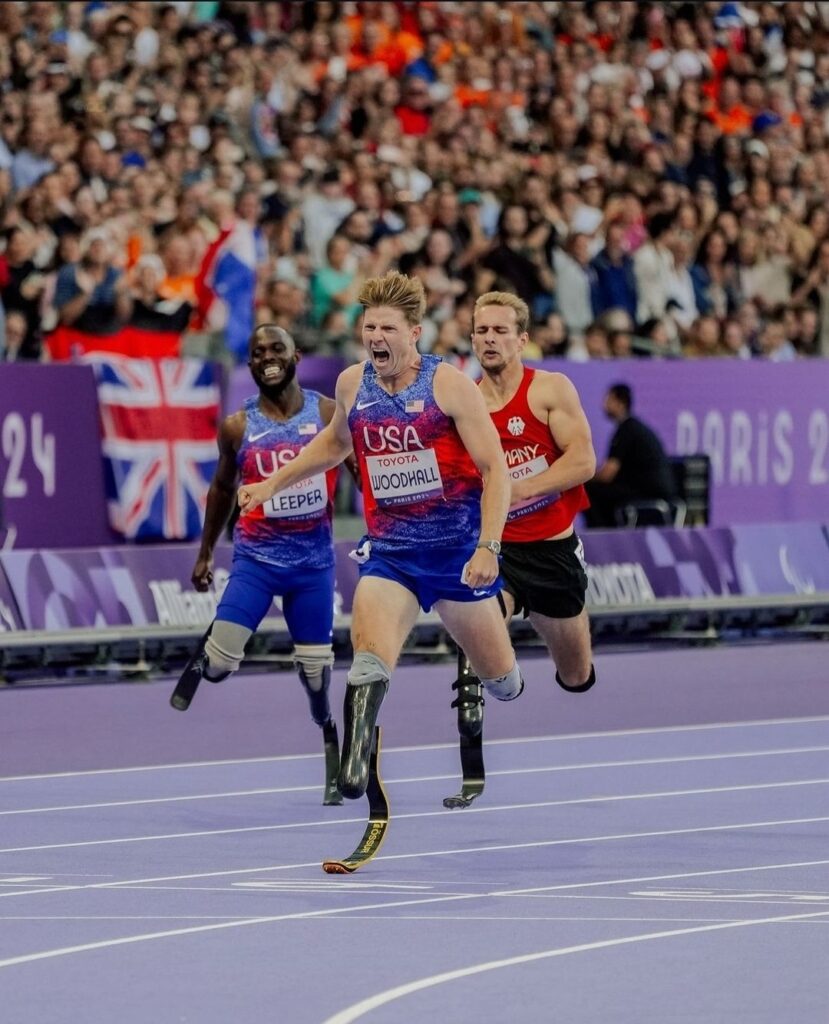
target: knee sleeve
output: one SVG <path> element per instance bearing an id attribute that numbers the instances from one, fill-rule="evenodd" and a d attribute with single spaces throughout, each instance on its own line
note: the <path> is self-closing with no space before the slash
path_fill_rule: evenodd
<path id="1" fill-rule="evenodd" d="M 237 671 L 243 659 L 245 647 L 252 633 L 251 629 L 232 622 L 221 620 L 215 620 L 205 643 L 205 650 L 208 660 L 207 676 Z"/>
<path id="2" fill-rule="evenodd" d="M 294 660 L 301 681 L 309 700 L 311 715 L 317 725 L 322 726 L 331 721 L 331 715 L 328 694 L 334 657 L 331 645 L 324 644 L 316 645 L 304 645 L 296 644 L 294 651 Z"/>
<path id="3" fill-rule="evenodd" d="M 294 663 L 297 668 L 304 685 L 313 692 L 318 692 L 327 686 L 330 676 L 330 670 L 334 662 L 333 647 L 329 644 L 312 645 L 308 644 L 297 644 L 294 648 Z"/>
<path id="4" fill-rule="evenodd" d="M 347 678 L 350 685 L 359 686 L 374 682 L 383 682 L 387 689 L 390 678 L 390 671 L 387 665 L 379 658 L 373 654 L 366 652 L 357 652 Z"/>
<path id="5" fill-rule="evenodd" d="M 503 676 L 493 679 L 481 679 L 481 683 L 490 695 L 501 701 L 508 701 L 516 698 L 523 692 L 524 682 L 518 665 L 516 661 L 511 670 Z"/>
<path id="6" fill-rule="evenodd" d="M 590 689 L 596 681 L 595 667 L 591 664 L 591 670 L 588 679 L 583 683 L 575 685 L 569 685 L 563 682 L 557 670 L 556 672 L 556 681 L 563 690 L 572 693 L 583 693 Z"/>

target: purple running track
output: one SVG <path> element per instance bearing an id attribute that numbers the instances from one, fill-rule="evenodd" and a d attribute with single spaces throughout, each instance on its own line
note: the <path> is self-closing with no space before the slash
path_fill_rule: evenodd
<path id="1" fill-rule="evenodd" d="M 297 1024 L 402 1024 L 430 1020 L 475 1024 L 563 1019 L 580 1024 L 681 1021 L 825 1024 L 829 995 L 829 947 L 822 937 L 829 920 L 829 685 L 821 643 L 606 654 L 597 659 L 599 683 L 588 695 L 568 695 L 553 685 L 545 659 L 524 658 L 528 689 L 514 704 L 487 703 L 487 791 L 469 811 L 445 811 L 440 800 L 458 787 L 450 665 L 400 668 L 382 713 L 386 748 L 382 763 L 393 809 L 389 837 L 377 858 L 354 877 L 328 877 L 319 870 L 322 857 L 346 855 L 363 830 L 365 802 L 322 808 L 319 739 L 293 675 L 241 676 L 219 687 L 203 686 L 186 715 L 167 707 L 171 682 L 34 687 L 0 693 L 3 769 L 0 790 L 0 1003 L 13 1024 L 273 1021 Z"/>

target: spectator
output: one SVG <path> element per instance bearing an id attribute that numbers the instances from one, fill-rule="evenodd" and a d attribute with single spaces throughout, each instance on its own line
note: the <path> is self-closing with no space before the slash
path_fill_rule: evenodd
<path id="1" fill-rule="evenodd" d="M 543 250 L 528 238 L 529 222 L 524 206 L 513 204 L 505 207 L 500 218 L 498 238 L 495 245 L 481 262 L 485 272 L 478 277 L 475 288 L 478 293 L 494 290 L 506 290 L 515 293 L 525 301 L 531 310 L 535 319 L 543 319 L 552 307 L 552 292 L 556 284 L 549 267 L 544 265 Z"/>
<path id="2" fill-rule="evenodd" d="M 25 132 L 26 145 L 16 153 L 11 162 L 11 170 L 13 187 L 18 193 L 24 192 L 33 186 L 45 175 L 54 169 L 55 163 L 49 154 L 52 139 L 47 123 L 39 117 L 31 122 Z"/>
<path id="3" fill-rule="evenodd" d="M 257 324 L 273 323 L 290 333 L 300 351 L 306 353 L 314 352 L 317 348 L 318 340 L 318 332 L 311 323 L 307 305 L 307 292 L 293 277 L 276 276 L 265 287 L 265 300 L 257 310 Z"/>
<path id="4" fill-rule="evenodd" d="M 589 526 L 611 528 L 620 525 L 618 514 L 623 507 L 632 502 L 656 500 L 670 501 L 676 496 L 676 488 L 670 464 L 660 440 L 650 427 L 632 415 L 633 399 L 630 387 L 622 383 L 611 386 L 606 394 L 603 407 L 606 415 L 617 425 L 609 446 L 607 458 L 586 486 L 591 505 L 584 515 Z"/>
<path id="5" fill-rule="evenodd" d="M 725 354 L 740 359 L 750 359 L 752 355 L 750 348 L 746 343 L 742 325 L 738 319 L 727 319 L 724 325 L 722 337 Z"/>
<path id="6" fill-rule="evenodd" d="M 593 273 L 592 282 L 592 303 L 594 315 L 599 316 L 607 310 L 618 308 L 625 310 L 634 322 L 636 318 L 638 305 L 638 292 L 634 269 L 633 261 L 624 248 L 624 227 L 619 223 L 613 223 L 608 228 L 605 245 L 599 254 L 590 262 Z"/>
<path id="7" fill-rule="evenodd" d="M 27 324 L 25 316 L 20 311 L 12 310 L 5 314 L 4 344 L 0 350 L 0 358 L 6 362 L 12 362 L 33 357 L 26 355 L 24 350 L 27 334 Z"/>
<path id="8" fill-rule="evenodd" d="M 782 315 L 775 312 L 766 322 L 759 339 L 759 355 L 773 362 L 788 362 L 797 358 L 797 351 L 786 335 L 785 323 Z"/>
<path id="9" fill-rule="evenodd" d="M 15 351 L 18 359 L 39 359 L 41 344 L 41 325 L 40 306 L 46 282 L 46 276 L 36 268 L 32 258 L 35 241 L 33 232 L 20 228 L 15 228 L 7 235 L 6 250 L 0 258 L 0 298 L 7 313 L 18 312 L 23 316 L 26 326 L 24 339 Z"/>
<path id="10" fill-rule="evenodd" d="M 701 315 L 714 315 L 722 319 L 732 314 L 738 303 L 738 295 L 735 268 L 728 260 L 728 242 L 724 233 L 718 228 L 713 228 L 703 240 L 696 261 L 690 269 L 696 304 Z"/>
<path id="11" fill-rule="evenodd" d="M 667 309 L 681 337 L 686 337 L 699 315 L 696 303 L 694 284 L 689 267 L 692 250 L 692 238 L 687 231 L 676 231 L 670 240 L 670 250 L 672 258 L 672 265 L 667 276 L 667 292 L 668 296 Z"/>
<path id="12" fill-rule="evenodd" d="M 179 297 L 164 296 L 163 291 L 165 276 L 165 266 L 161 258 L 153 253 L 141 257 L 136 264 L 133 274 L 134 282 L 132 287 L 133 307 L 128 321 L 130 325 L 150 331 L 165 332 L 183 334 L 188 327 L 193 307 L 192 303 Z"/>
<path id="13" fill-rule="evenodd" d="M 331 309 L 341 309 L 345 314 L 349 327 L 362 310 L 356 299 L 364 277 L 359 272 L 356 258 L 352 252 L 352 246 L 348 239 L 341 235 L 334 235 L 326 245 L 326 263 L 314 273 L 311 284 L 311 314 L 313 322 L 319 327 Z"/>
<path id="14" fill-rule="evenodd" d="M 661 320 L 665 315 L 668 301 L 671 296 L 672 276 L 674 272 L 674 260 L 671 248 L 675 233 L 673 214 L 660 211 L 652 216 L 647 225 L 648 240 L 638 248 L 633 258 L 633 263 L 638 297 L 637 318 L 640 323 L 651 319 Z"/>
<path id="15" fill-rule="evenodd" d="M 699 318 L 692 326 L 690 337 L 684 349 L 684 355 L 689 358 L 706 358 L 722 356 L 729 354 L 723 345 L 720 324 L 716 317 L 708 315 Z"/>
<path id="16" fill-rule="evenodd" d="M 556 281 L 556 303 L 569 333 L 577 338 L 581 338 L 593 320 L 593 315 L 591 291 L 592 285 L 592 270 L 590 266 L 589 237 L 582 233 L 574 233 L 568 239 L 564 248 L 556 247 L 553 252 L 552 263 Z"/>
<path id="17" fill-rule="evenodd" d="M 132 311 L 132 300 L 124 272 L 112 265 L 113 247 L 106 231 L 98 229 L 88 233 L 83 240 L 79 263 L 65 265 L 58 273 L 54 300 L 60 324 L 91 334 L 106 335 L 114 333 L 129 319 Z"/>
<path id="18" fill-rule="evenodd" d="M 324 173 L 320 179 L 318 191 L 309 194 L 302 205 L 302 219 L 304 238 L 313 266 L 321 266 L 327 245 L 336 229 L 343 220 L 354 208 L 354 201 L 345 194 L 339 169 L 331 168 Z"/>

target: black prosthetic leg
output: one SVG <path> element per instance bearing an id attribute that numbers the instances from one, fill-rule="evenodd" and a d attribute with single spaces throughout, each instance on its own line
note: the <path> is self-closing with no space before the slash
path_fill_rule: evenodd
<path id="1" fill-rule="evenodd" d="M 457 708 L 458 730 L 460 736 L 470 738 L 481 735 L 483 726 L 483 707 L 485 702 L 483 696 L 483 687 L 478 677 L 473 674 L 468 660 L 462 651 L 458 651 L 458 677 L 452 685 L 452 689 L 458 691 L 458 696 L 451 704 L 451 708 Z"/>
<path id="2" fill-rule="evenodd" d="M 220 682 L 229 676 L 231 672 L 225 672 L 214 678 L 205 675 L 208 664 L 205 645 L 212 628 L 212 623 L 200 640 L 195 651 L 187 663 L 171 696 L 170 703 L 173 708 L 180 711 L 184 711 L 188 709 L 202 679 L 206 678 L 211 682 L 216 683 Z"/>
<path id="3" fill-rule="evenodd" d="M 348 799 L 356 799 L 365 794 L 368 781 L 370 757 L 373 743 L 377 716 L 388 687 L 388 680 L 376 680 L 359 684 L 347 683 L 344 708 L 344 738 L 338 785 L 340 793 Z"/>
<path id="4" fill-rule="evenodd" d="M 389 805 L 380 774 L 379 765 L 381 742 L 381 728 L 375 727 L 370 750 L 366 794 L 369 806 L 369 819 L 359 844 L 351 855 L 343 859 L 327 859 L 322 863 L 323 870 L 329 874 L 345 874 L 352 873 L 365 865 L 376 855 L 386 836 L 390 817 Z"/>
<path id="5" fill-rule="evenodd" d="M 333 719 L 329 719 L 322 727 L 324 744 L 325 766 L 325 782 L 323 800 L 323 806 L 337 806 L 343 804 L 343 798 L 338 788 L 338 777 L 340 765 L 340 759 L 337 726 Z"/>
<path id="6" fill-rule="evenodd" d="M 298 674 L 309 701 L 309 706 L 312 719 L 322 729 L 325 759 L 325 782 L 323 800 L 324 806 L 341 805 L 343 801 L 337 786 L 337 779 L 339 771 L 339 747 L 337 727 L 331 714 L 329 699 L 329 691 L 331 675 L 331 667 L 326 665 L 323 669 L 319 687 L 312 686 L 302 662 L 297 662 Z"/>
<path id="7" fill-rule="evenodd" d="M 483 708 L 484 704 L 483 689 L 479 679 L 472 673 L 470 665 L 463 651 L 458 649 L 458 677 L 451 687 L 459 693 L 450 706 L 457 709 L 462 773 L 462 788 L 460 793 L 443 799 L 444 806 L 451 809 L 466 808 L 483 792 L 485 784 L 485 773 L 482 746 Z"/>

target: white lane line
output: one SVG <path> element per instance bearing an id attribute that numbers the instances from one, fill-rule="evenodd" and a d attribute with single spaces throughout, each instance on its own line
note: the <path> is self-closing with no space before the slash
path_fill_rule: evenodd
<path id="1" fill-rule="evenodd" d="M 756 822 L 732 823 L 723 825 L 678 829 L 603 835 L 507 844 L 479 845 L 465 848 L 461 847 L 381 856 L 376 859 L 391 861 L 474 854 L 544 848 L 588 843 L 611 842 L 682 835 L 691 835 L 796 825 L 823 823 L 829 821 L 828 817 Z M 127 887 L 136 884 L 129 882 L 114 882 L 80 886 L 72 885 L 0 893 L 0 899 L 45 893 L 63 892 L 91 888 Z M 172 878 L 222 876 L 259 870 L 285 870 L 320 866 L 318 861 L 266 868 L 215 872 L 192 876 L 172 876 Z M 538 890 L 528 888 L 527 893 L 546 890 L 559 887 L 542 887 Z M 144 884 L 165 879 L 148 879 L 136 886 L 140 888 Z"/>
<path id="2" fill-rule="evenodd" d="M 614 761 L 590 762 L 572 764 L 496 770 L 490 770 L 487 774 L 489 778 L 601 769 L 663 765 L 764 757 L 783 756 L 811 753 L 823 753 L 829 751 L 829 746 L 815 746 L 714 754 L 683 756 L 668 758 L 648 758 Z M 106 801 L 80 804 L 58 805 L 0 811 L 1 816 L 149 805 L 191 801 L 317 791 L 318 784 L 229 791 L 115 801 Z M 412 776 L 383 779 L 387 785 L 399 785 L 453 780 L 457 778 L 457 773 L 423 776 Z"/>
<path id="3" fill-rule="evenodd" d="M 701 917 L 613 916 L 599 915 L 595 916 L 541 915 L 536 916 L 480 915 L 410 914 L 394 914 L 394 921 L 404 920 L 437 922 L 456 921 L 465 923 L 482 921 L 495 922 L 584 922 L 650 923 L 733 922 L 735 917 Z M 68 921 L 72 922 L 93 921 L 163 921 L 167 920 L 194 921 L 209 921 L 240 920 L 238 915 L 183 915 L 0 915 L 0 921 Z M 361 914 L 359 920 L 370 920 L 389 921 L 389 916 L 381 914 Z"/>
<path id="4" fill-rule="evenodd" d="M 429 976 L 386 990 L 352 1005 L 327 1018 L 322 1024 L 350 1024 L 380 1007 L 428 988 L 491 971 L 556 958 L 573 954 L 613 948 L 632 944 L 737 928 L 752 927 L 804 921 L 829 915 L 829 911 L 794 915 L 702 925 L 696 927 L 673 929 L 587 943 L 485 962 L 470 966 Z"/>
<path id="5" fill-rule="evenodd" d="M 179 921 L 210 921 L 239 920 L 239 914 L 229 915 L 210 914 L 196 915 L 183 914 L 167 915 L 8 915 L 4 914 L 0 916 L 0 921 L 70 921 L 74 922 L 89 921 L 164 921 L 168 920 Z"/>
<path id="6" fill-rule="evenodd" d="M 508 890 L 484 891 L 477 895 L 506 896 L 512 895 L 521 896 L 539 893 L 585 889 L 607 886 L 672 881 L 683 879 L 733 875 L 756 872 L 822 867 L 829 865 L 829 859 L 774 863 L 731 868 L 655 875 L 636 876 L 577 883 L 565 883 L 549 886 Z M 158 883 L 181 882 L 217 878 L 227 878 L 310 868 L 319 870 L 320 862 L 315 861 L 290 864 L 275 864 L 249 868 L 227 869 L 174 875 L 127 879 L 116 881 L 65 885 L 54 889 L 39 889 L 2 894 L 0 897 L 34 895 L 58 891 L 62 892 L 128 888 L 162 888 Z M 423 856 L 422 851 L 392 856 L 378 855 L 375 861 L 390 860 L 418 859 Z M 467 885 L 487 885 L 470 880 Z"/>
<path id="7" fill-rule="evenodd" d="M 655 727 L 540 736 L 519 737 L 487 740 L 488 746 L 568 742 L 576 740 L 697 732 L 731 729 L 750 729 L 772 726 L 810 724 L 829 722 L 829 715 L 766 719 L 750 721 L 709 723 L 694 725 Z M 300 760 L 319 757 L 318 753 L 173 763 L 35 774 L 16 775 L 0 777 L 0 783 L 115 774 L 135 773 L 220 766 L 241 765 Z M 456 749 L 455 742 L 393 747 L 384 747 L 384 754 L 449 749 Z"/>
<path id="8" fill-rule="evenodd" d="M 477 894 L 456 894 L 368 904 L 363 906 L 334 908 L 280 915 L 250 918 L 123 937 L 32 953 L 0 960 L 0 968 L 7 967 L 101 949 L 187 935 L 293 920 L 306 920 L 314 918 L 326 918 L 374 910 L 383 911 L 400 907 L 477 900 L 505 894 L 484 892 Z M 804 919 L 825 916 L 829 911 L 769 919 L 769 922 Z M 728 873 L 759 870 L 755 866 L 741 869 L 727 869 Z M 78 887 L 83 889 L 111 887 L 100 883 Z M 689 873 L 695 876 L 717 874 L 717 871 Z M 763 922 L 755 920 L 738 924 L 758 924 Z M 724 927 L 717 925 L 705 927 L 701 930 Z M 658 876 L 659 881 L 667 877 L 685 877 L 686 876 Z M 657 880 L 653 878 L 642 878 L 635 881 Z M 785 865 L 771 865 L 766 867 L 780 868 Z M 614 880 L 603 884 L 620 884 Z M 583 947 L 571 947 L 573 952 Z M 828 863 L 823 861 L 811 863 Z"/>
<path id="9" fill-rule="evenodd" d="M 458 820 L 475 815 L 595 804 L 719 794 L 828 785 L 829 778 L 821 778 L 735 786 L 716 787 L 631 794 L 601 794 L 596 796 L 563 800 L 513 803 L 507 805 L 477 806 L 467 809 L 463 815 L 448 815 L 445 809 L 432 811 L 395 814 L 396 820 L 441 817 Z M 326 818 L 316 820 L 234 828 L 124 837 L 45 844 L 0 849 L 0 854 L 112 845 L 209 837 L 219 835 L 237 835 L 260 832 L 279 831 L 363 822 L 364 818 Z M 804 818 L 797 821 L 822 821 L 828 818 Z"/>
<path id="10" fill-rule="evenodd" d="M 339 915 L 351 913 L 356 909 L 371 910 L 381 910 L 387 907 L 418 905 L 459 900 L 480 899 L 478 894 L 433 897 L 383 903 L 375 903 L 356 908 L 339 908 L 300 912 L 289 914 L 240 919 L 231 921 L 123 937 L 48 950 L 4 959 L 0 959 L 1 968 L 95 950 L 161 939 L 248 926 Z"/>

